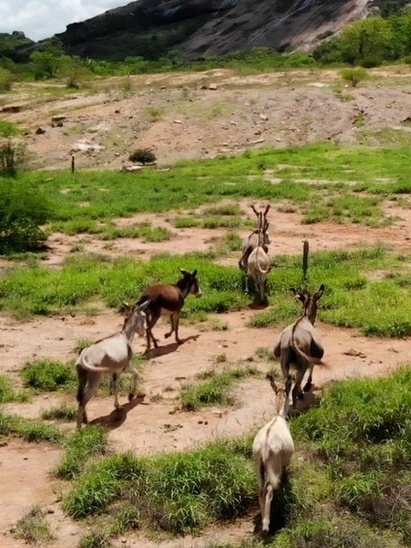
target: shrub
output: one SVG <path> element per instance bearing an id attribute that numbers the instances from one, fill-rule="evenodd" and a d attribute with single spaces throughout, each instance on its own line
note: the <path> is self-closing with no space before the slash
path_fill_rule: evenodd
<path id="1" fill-rule="evenodd" d="M 18 181 L 3 179 L 0 183 L 0 254 L 16 251 L 26 251 L 40 249 L 44 244 L 46 237 L 41 227 L 51 217 L 51 208 L 45 196 L 37 189 L 26 184 L 24 185 Z M 4 168 L 10 176 L 15 170 L 14 159 L 9 165 L 3 155 L 4 149 L 0 146 L 0 172 Z M 7 164 L 2 164 L 4 159 Z"/>
<path id="2" fill-rule="evenodd" d="M 156 161 L 156 157 L 154 153 L 149 149 L 137 149 L 129 155 L 129 161 L 142 163 L 144 165 L 147 163 L 153 163 Z"/>
<path id="3" fill-rule="evenodd" d="M 10 138 L 5 138 L 0 141 L 0 175 L 13 176 L 17 173 L 18 167 L 21 167 L 24 163 L 24 146 L 20 143 Z"/>
<path id="4" fill-rule="evenodd" d="M 361 68 L 349 68 L 341 70 L 341 75 L 344 80 L 350 83 L 352 87 L 356 87 L 362 81 L 367 78 L 368 74 L 366 70 L 360 67 Z"/>
<path id="5" fill-rule="evenodd" d="M 13 81 L 13 77 L 12 73 L 8 70 L 2 67 L 0 67 L 0 92 L 2 93 L 7 92 L 11 90 Z"/>

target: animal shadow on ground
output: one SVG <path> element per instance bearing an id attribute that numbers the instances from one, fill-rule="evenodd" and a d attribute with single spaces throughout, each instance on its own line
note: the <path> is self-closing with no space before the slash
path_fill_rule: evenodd
<path id="1" fill-rule="evenodd" d="M 162 346 L 158 346 L 157 348 L 153 348 L 145 352 L 144 356 L 148 359 L 163 356 L 171 353 L 176 351 L 178 347 L 190 340 L 197 340 L 200 334 L 192 335 L 180 340 L 182 341 L 178 344 L 177 342 L 167 344 Z"/>
<path id="2" fill-rule="evenodd" d="M 121 426 L 125 421 L 127 417 L 128 412 L 135 408 L 138 404 L 149 405 L 143 401 L 145 396 L 137 396 L 129 402 L 125 404 L 118 409 L 114 409 L 110 414 L 96 418 L 89 422 L 89 425 L 95 425 L 100 426 L 108 430 L 114 430 Z"/>
<path id="3" fill-rule="evenodd" d="M 303 398 L 297 400 L 297 408 L 292 410 L 294 414 L 298 415 L 299 414 L 305 412 L 309 409 L 318 406 L 320 402 L 322 394 L 321 388 L 318 395 L 314 393 L 315 386 L 313 383 L 309 392 L 304 392 Z"/>
<path id="4" fill-rule="evenodd" d="M 287 519 L 290 515 L 293 506 L 296 502 L 294 493 L 292 488 L 292 484 L 288 470 L 285 470 L 282 475 L 280 488 L 273 495 L 270 514 L 270 526 L 268 535 L 272 535 L 278 532 L 287 525 Z M 265 538 L 261 530 L 262 528 L 262 517 L 259 511 L 253 519 L 254 525 L 254 534 L 263 536 Z M 267 538 L 267 543 L 270 544 L 272 539 Z"/>

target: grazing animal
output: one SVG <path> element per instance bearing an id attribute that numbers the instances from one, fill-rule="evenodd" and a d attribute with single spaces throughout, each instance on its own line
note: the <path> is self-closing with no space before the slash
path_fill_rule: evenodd
<path id="1" fill-rule="evenodd" d="M 151 340 L 157 349 L 158 343 L 152 333 L 152 328 L 154 327 L 161 315 L 170 315 L 171 331 L 165 334 L 166 338 L 170 337 L 174 331 L 175 335 L 175 341 L 180 345 L 182 341 L 179 339 L 178 332 L 180 313 L 186 298 L 190 293 L 199 298 L 202 294 L 197 275 L 197 269 L 190 273 L 180 268 L 183 277 L 175 284 L 159 284 L 150 286 L 144 290 L 137 302 L 137 306 L 149 299 L 150 302 L 146 310 L 147 318 L 147 328 L 146 332 L 147 338 L 147 351 L 149 351 L 151 346 Z"/>
<path id="2" fill-rule="evenodd" d="M 254 282 L 255 289 L 259 296 L 261 301 L 264 300 L 267 276 L 271 269 L 269 259 L 264 247 L 263 240 L 263 233 L 261 230 L 258 234 L 258 241 L 257 246 L 251 252 L 248 258 L 247 265 L 247 275 L 251 276 Z M 246 276 L 246 291 L 248 291 L 248 276 Z M 260 213 L 260 225 L 262 221 Z"/>
<path id="3" fill-rule="evenodd" d="M 267 219 L 267 214 L 271 205 L 267 205 L 265 210 L 263 213 L 259 213 L 254 206 L 251 206 L 258 220 L 258 227 L 243 241 L 242 254 L 238 264 L 241 271 L 247 271 L 247 268 L 249 257 L 252 251 L 258 246 L 259 241 L 266 254 L 268 250 L 268 246 L 271 242 L 267 233 L 269 226 Z"/>
<path id="4" fill-rule="evenodd" d="M 131 360 L 133 353 L 131 345 L 135 332 L 141 337 L 145 335 L 146 325 L 146 316 L 144 309 L 150 304 L 147 300 L 137 306 L 128 307 L 128 313 L 120 332 L 100 340 L 82 350 L 76 362 L 78 381 L 77 399 L 78 403 L 77 428 L 81 428 L 82 423 L 87 423 L 86 405 L 99 386 L 104 374 L 111 374 L 113 378 L 114 398 L 114 405 L 117 410 L 120 406 L 118 400 L 118 377 L 121 372 L 128 371 L 133 375 L 129 397 L 130 402 L 135 394 L 138 376 L 138 372 L 132 364 Z"/>
<path id="5" fill-rule="evenodd" d="M 317 304 L 324 292 L 324 285 L 321 285 L 317 292 L 312 293 L 305 290 L 299 291 L 292 289 L 298 300 L 302 301 L 303 307 L 303 311 L 300 317 L 295 322 L 284 329 L 280 335 L 279 341 L 274 349 L 274 356 L 280 359 L 282 372 L 285 380 L 287 397 L 289 395 L 292 384 L 292 379 L 290 373 L 290 368 L 293 364 L 297 371 L 296 373 L 295 383 L 292 393 L 293 406 L 296 407 L 296 400 L 303 397 L 303 393 L 301 389 L 301 384 L 306 370 L 309 369 L 309 376 L 303 391 L 307 392 L 311 389 L 312 383 L 312 374 L 314 365 L 322 363 L 321 360 L 324 354 L 324 349 L 319 335 L 314 327 L 317 311 Z"/>
<path id="6" fill-rule="evenodd" d="M 280 486 L 284 470 L 288 465 L 294 452 L 294 443 L 286 420 L 288 412 L 289 399 L 286 395 L 284 389 L 277 387 L 272 376 L 267 374 L 276 396 L 275 416 L 257 433 L 253 443 L 252 450 L 259 486 L 259 502 L 262 519 L 262 532 L 267 534 L 269 530 L 270 520 L 271 504 L 274 492 L 278 490 Z"/>

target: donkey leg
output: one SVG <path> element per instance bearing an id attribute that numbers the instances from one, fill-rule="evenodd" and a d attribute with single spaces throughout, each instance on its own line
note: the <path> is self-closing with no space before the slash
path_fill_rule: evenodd
<path id="1" fill-rule="evenodd" d="M 273 495 L 273 486 L 268 481 L 265 486 L 265 500 L 264 513 L 262 517 L 262 532 L 266 534 L 269 532 L 271 506 Z"/>
<path id="2" fill-rule="evenodd" d="M 117 411 L 120 407 L 118 399 L 119 383 L 119 374 L 117 373 L 113 373 L 112 378 L 112 387 L 114 395 L 114 406 Z"/>
<path id="3" fill-rule="evenodd" d="M 296 400 L 299 399 L 303 399 L 304 395 L 302 390 L 301 388 L 301 384 L 305 373 L 305 369 L 298 369 L 296 375 L 294 387 L 292 392 L 293 406 L 296 407 Z"/>
<path id="4" fill-rule="evenodd" d="M 137 385 L 138 377 L 139 379 L 139 374 L 137 370 L 133 364 L 130 361 L 125 369 L 125 371 L 129 372 L 133 375 L 132 376 L 130 387 L 130 391 L 128 397 L 129 401 L 132 401 L 136 394 Z"/>
<path id="5" fill-rule="evenodd" d="M 309 376 L 306 383 L 304 387 L 304 392 L 308 392 L 311 390 L 312 384 L 312 376 L 314 364 L 310 367 L 309 372 Z"/>
<path id="6" fill-rule="evenodd" d="M 173 332 L 174 332 L 175 336 L 175 341 L 179 344 L 181 344 L 181 339 L 179 339 L 178 332 L 179 324 L 180 312 L 178 311 L 171 315 L 170 318 L 171 329 L 170 332 L 165 334 L 166 338 L 170 337 Z"/>
<path id="7" fill-rule="evenodd" d="M 81 394 L 80 391 L 80 386 L 77 396 L 78 402 L 79 402 L 77 418 L 77 429 L 81 428 L 81 423 L 87 424 L 88 422 L 86 411 L 86 405 L 90 400 L 97 389 L 101 383 L 102 375 L 101 373 L 93 373 L 86 371 L 87 375 L 87 379 L 86 383 L 83 387 Z"/>

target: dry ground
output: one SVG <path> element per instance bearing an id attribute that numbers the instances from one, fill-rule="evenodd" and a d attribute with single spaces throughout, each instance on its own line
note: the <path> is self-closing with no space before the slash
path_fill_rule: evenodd
<path id="1" fill-rule="evenodd" d="M 411 112 L 411 78 L 409 69 L 400 68 L 361 89 L 341 91 L 355 97 L 349 101 L 340 101 L 338 72 L 316 73 L 311 71 L 240 78 L 224 72 L 178 76 L 149 76 L 133 78 L 134 92 L 123 93 L 119 87 L 95 95 L 79 93 L 76 97 L 46 103 L 30 90 L 15 98 L 24 110 L 3 115 L 9 120 L 24 121 L 32 130 L 39 126 L 47 127 L 44 135 L 29 134 L 28 144 L 38 163 L 58 169 L 67 164 L 70 151 L 80 136 L 72 128 L 81 124 L 81 136 L 105 147 L 98 152 L 77 153 L 78 165 L 86 167 L 105 166 L 118 168 L 127 161 L 127 152 L 140 145 L 153 146 L 160 161 L 166 163 L 179 159 L 216 155 L 223 150 L 233 154 L 261 138 L 267 144 L 282 146 L 326 138 L 352 143 L 359 137 L 355 119 L 360 108 L 371 131 L 399 128 L 408 139 L 407 129 L 400 124 Z M 195 413 L 176 411 L 176 399 L 182 384 L 216 363 L 216 357 L 224 355 L 228 363 L 250 358 L 264 372 L 272 365 L 255 358 L 257 347 L 273 347 L 279 330 L 271 328 L 257 330 L 246 327 L 247 320 L 257 311 L 251 308 L 219 317 L 227 324 L 227 330 L 219 331 L 183 323 L 179 332 L 185 341 L 180 347 L 164 339 L 165 324 L 161 323 L 154 329 L 160 336 L 161 346 L 144 365 L 143 381 L 146 397 L 143 403 L 125 405 L 121 415 L 112 414 L 112 398 L 94 399 L 89 406 L 89 418 L 107 426 L 112 447 L 121 450 L 131 450 L 138 454 L 184 449 L 221 437 L 242 434 L 262 425 L 272 413 L 272 394 L 269 384 L 260 379 L 244 380 L 237 389 L 238 405 L 231 409 L 208 408 Z M 0 448 L 0 500 L 4 501 L 0 519 L 1 547 L 17 547 L 25 544 L 13 538 L 10 531 L 18 520 L 35 504 L 40 504 L 49 511 L 47 519 L 56 538 L 52 545 L 58 547 L 74 546 L 85 531 L 63 516 L 59 507 L 62 486 L 49 475 L 62 453 L 59 449 L 13 441 Z M 6 314 L 0 315 L 2 357 L 0 372 L 13 374 L 33 358 L 75 359 L 75 343 L 84 336 L 92 340 L 108 335 L 119 329 L 123 320 L 110 310 L 98 316 L 44 317 L 22 323 L 14 321 Z M 346 248 L 379 242 L 390 243 L 395 251 L 410 252 L 411 213 L 387 203 L 387 213 L 400 217 L 392 227 L 380 229 L 330 224 L 302 225 L 299 214 L 282 212 L 273 208 L 270 214 L 271 254 L 300 252 L 303 239 L 309 239 L 312 250 Z M 409 340 L 367 339 L 353 330 L 335 328 L 322 323 L 320 310 L 318 325 L 326 350 L 327 367 L 315 368 L 313 397 L 318 397 L 329 380 L 387 374 L 408 361 Z M 135 533 L 117 541 L 122 546 L 204 547 L 212 540 L 224 538 L 241 541 L 252 537 L 252 521 L 242 520 L 221 531 L 214 528 L 198 539 L 189 538 L 154 543 Z M 170 243 L 146 244 L 137 240 L 120 239 L 110 250 L 102 249 L 99 241 L 88 238 L 83 244 L 85 250 L 140 257 L 169 249 Z M 221 233 L 217 230 L 173 229 L 173 249 L 182 252 L 208 249 Z M 4 409 L 29 417 L 39 417 L 41 411 L 62 401 L 60 396 L 40 396 L 30 403 L 6 405 Z M 44 263 L 57 268 L 77 239 L 56 233 L 50 239 L 50 252 Z M 165 113 L 156 121 L 143 121 L 151 104 L 152 109 L 165 105 Z M 67 115 L 63 128 L 51 127 L 50 121 L 53 114 Z M 156 222 L 170 227 L 171 212 Z M 135 352 L 144 350 L 144 341 L 135 339 Z M 217 90 L 207 88 L 210 82 L 217 82 Z M 234 264 L 238 257 L 234 254 L 226 262 Z M 68 403 L 74 403 L 74 395 L 65 397 Z M 248 202 L 239 204 L 249 213 Z M 200 111 L 210 118 L 201 120 Z M 142 216 L 129 221 L 144 220 Z"/>

